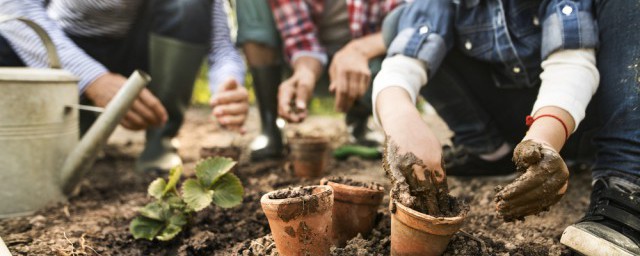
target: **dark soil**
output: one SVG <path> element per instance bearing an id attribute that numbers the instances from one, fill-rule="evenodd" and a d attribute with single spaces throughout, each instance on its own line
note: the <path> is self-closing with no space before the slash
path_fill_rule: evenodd
<path id="1" fill-rule="evenodd" d="M 215 157 L 217 156 L 230 158 L 236 161 L 238 161 L 240 156 L 242 152 L 242 148 L 235 146 L 231 146 L 227 147 L 205 147 L 201 148 L 200 155 L 201 158 Z"/>
<path id="2" fill-rule="evenodd" d="M 99 157 L 92 171 L 82 182 L 82 193 L 69 199 L 68 203 L 53 205 L 31 216 L 0 220 L 0 235 L 14 255 L 95 255 L 276 255 L 276 248 L 269 234 L 269 226 L 260 204 L 260 197 L 270 191 L 295 186 L 316 185 L 320 179 L 295 178 L 288 162 L 249 163 L 247 151 L 243 151 L 236 173 L 245 185 L 245 197 L 242 205 L 231 209 L 209 208 L 196 215 L 186 230 L 169 243 L 133 239 L 128 230 L 129 223 L 136 214 L 136 210 L 152 200 L 146 193 L 147 186 L 156 176 L 138 174 L 133 171 L 135 158 L 142 150 L 144 134 L 119 130 Z M 483 178 L 465 179 L 447 178 L 450 194 L 465 201 L 470 207 L 465 223 L 450 243 L 445 255 L 569 255 L 570 251 L 558 242 L 565 227 L 579 219 L 583 214 L 589 202 L 591 177 L 589 172 L 575 172 L 571 174 L 566 196 L 548 212 L 513 223 L 507 223 L 497 216 L 493 199 L 495 195 L 494 187 L 509 184 L 510 179 L 500 180 Z M 187 114 L 185 126 L 179 136 L 182 146 L 179 152 L 185 161 L 185 176 L 193 176 L 192 168 L 199 159 L 199 152 L 202 147 L 239 145 L 247 145 L 258 132 L 257 114 L 253 112 L 247 127 L 248 135 L 233 139 L 231 133 L 218 130 L 208 119 L 208 110 L 192 109 Z M 376 226 L 369 237 L 355 237 L 343 248 L 333 248 L 333 255 L 389 255 L 390 216 L 388 208 L 389 198 L 385 196 Z M 379 161 L 364 161 L 357 158 L 350 158 L 344 161 L 331 161 L 327 169 L 330 175 L 347 177 L 364 182 L 379 182 L 389 191 L 390 186 Z M 295 130 L 329 137 L 333 147 L 344 142 L 346 129 L 341 119 L 333 117 L 315 117 L 298 126 L 287 125 L 288 136 Z M 427 121 L 445 141 L 448 132 L 434 116 L 427 116 Z"/>
<path id="3" fill-rule="evenodd" d="M 332 182 L 346 185 L 350 186 L 367 188 L 368 189 L 379 191 L 383 191 L 384 190 L 384 186 L 376 182 L 364 182 L 353 180 L 353 179 L 342 176 L 331 176 L 324 179 L 323 185 L 327 185 L 328 182 Z"/>

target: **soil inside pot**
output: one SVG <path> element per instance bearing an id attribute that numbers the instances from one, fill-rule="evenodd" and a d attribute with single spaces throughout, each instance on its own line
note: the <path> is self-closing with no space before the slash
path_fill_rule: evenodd
<path id="1" fill-rule="evenodd" d="M 391 197 L 398 202 L 420 212 L 436 217 L 454 217 L 460 215 L 463 207 L 454 197 L 450 196 L 445 173 L 434 170 L 428 169 L 420 159 L 410 152 L 400 155 L 398 152 L 398 147 L 394 142 L 387 138 L 384 148 L 383 167 L 392 184 Z"/>
<path id="2" fill-rule="evenodd" d="M 321 211 L 323 207 L 321 204 L 323 199 L 322 200 L 319 188 L 311 186 L 306 187 L 289 187 L 289 188 L 276 191 L 268 195 L 269 199 L 280 200 L 300 198 L 302 200 L 302 204 L 292 204 L 288 207 L 280 207 L 277 213 L 279 218 L 286 222 L 293 219 L 297 218 L 298 216 L 312 214 Z"/>
<path id="3" fill-rule="evenodd" d="M 361 187 L 378 191 L 383 191 L 384 187 L 378 183 L 374 182 L 371 182 L 367 183 L 354 180 L 346 177 L 340 176 L 330 176 L 332 177 L 327 177 L 322 185 L 327 185 L 329 181 L 330 182 L 331 182 L 357 187 Z"/>
<path id="4" fill-rule="evenodd" d="M 313 194 L 313 187 L 289 187 L 289 188 L 276 191 L 273 193 L 269 195 L 269 199 L 279 199 L 296 198 L 298 197 L 309 196 Z"/>

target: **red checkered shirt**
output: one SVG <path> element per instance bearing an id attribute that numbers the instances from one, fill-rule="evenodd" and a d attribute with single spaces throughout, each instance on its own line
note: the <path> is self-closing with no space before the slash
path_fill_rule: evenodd
<path id="1" fill-rule="evenodd" d="M 322 16 L 324 5 L 324 0 L 269 0 L 276 24 L 284 43 L 284 52 L 286 57 L 290 62 L 299 56 L 306 55 L 317 56 L 322 62 L 326 62 L 326 53 L 324 47 L 319 43 L 316 23 Z M 368 34 L 378 32 L 380 29 L 383 19 L 387 13 L 400 4 L 405 0 L 343 0 L 347 2 L 347 7 L 349 15 L 349 24 L 352 38 L 358 38 Z"/>

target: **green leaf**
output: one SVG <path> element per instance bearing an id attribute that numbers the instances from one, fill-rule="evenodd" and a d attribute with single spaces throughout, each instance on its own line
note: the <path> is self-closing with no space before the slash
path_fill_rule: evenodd
<path id="1" fill-rule="evenodd" d="M 165 198 L 165 201 L 171 208 L 176 209 L 181 209 L 181 210 L 185 208 L 185 203 L 179 195 L 174 195 L 172 194 Z"/>
<path id="2" fill-rule="evenodd" d="M 137 239 L 143 238 L 148 240 L 152 240 L 160 231 L 164 227 L 164 222 L 158 221 L 143 217 L 135 217 L 130 224 L 130 231 L 136 240 Z"/>
<path id="3" fill-rule="evenodd" d="M 199 162 L 195 168 L 196 172 L 196 175 L 204 187 L 209 188 L 223 175 L 227 173 L 235 166 L 236 162 L 229 158 L 219 157 L 213 158 L 207 158 L 206 160 Z"/>
<path id="4" fill-rule="evenodd" d="M 178 165 L 170 170 L 169 176 L 169 180 L 164 188 L 163 193 L 163 195 L 172 190 L 175 189 L 177 183 L 180 179 L 182 172 L 182 166 Z"/>
<path id="5" fill-rule="evenodd" d="M 188 179 L 183 183 L 182 188 L 183 196 L 184 200 L 188 207 L 195 211 L 199 211 L 205 208 L 210 205 L 212 201 L 213 191 L 205 188 L 197 181 L 193 179 Z"/>
<path id="6" fill-rule="evenodd" d="M 236 206 L 242 203 L 242 199 L 244 191 L 243 187 L 239 178 L 232 173 L 228 173 L 223 176 L 215 183 L 213 188 L 214 192 L 213 197 L 213 202 L 218 206 L 224 208 L 228 208 Z"/>
<path id="7" fill-rule="evenodd" d="M 169 224 L 156 238 L 161 241 L 168 241 L 174 238 L 182 229 L 182 227 L 174 225 Z"/>
<path id="8" fill-rule="evenodd" d="M 169 224 L 178 226 L 182 226 L 187 224 L 187 218 L 185 214 L 179 211 L 175 211 L 171 217 L 169 219 Z"/>
<path id="9" fill-rule="evenodd" d="M 157 236 L 156 237 L 157 239 L 163 241 L 167 241 L 172 239 L 180 232 L 181 232 L 183 226 L 187 224 L 187 220 L 185 215 L 181 212 L 179 211 L 175 211 L 171 217 L 169 219 L 166 228 Z"/>
<path id="10" fill-rule="evenodd" d="M 138 210 L 139 213 L 143 216 L 147 218 L 160 221 L 164 221 L 165 220 L 169 210 L 169 207 L 161 201 L 156 201 L 146 205 L 146 206 Z"/>
<path id="11" fill-rule="evenodd" d="M 162 178 L 157 178 L 157 179 L 150 183 L 149 187 L 148 188 L 148 194 L 157 199 L 161 199 L 164 194 L 163 190 L 165 189 L 166 185 L 166 181 Z"/>

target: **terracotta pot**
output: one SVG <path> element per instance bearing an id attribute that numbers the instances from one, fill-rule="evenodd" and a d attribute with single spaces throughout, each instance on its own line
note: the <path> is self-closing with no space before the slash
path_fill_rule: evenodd
<path id="1" fill-rule="evenodd" d="M 333 189 L 329 186 L 309 186 L 302 188 L 312 190 L 309 195 L 300 196 L 281 199 L 275 199 L 274 194 L 285 190 L 274 191 L 266 194 L 261 198 L 262 208 L 268 220 L 271 231 L 275 241 L 276 247 L 280 255 L 286 256 L 301 255 L 330 255 L 332 225 Z"/>
<path id="2" fill-rule="evenodd" d="M 378 208 L 384 197 L 384 190 L 367 188 L 362 186 L 354 186 L 340 183 L 324 178 L 321 183 L 332 187 L 334 191 L 333 218 L 333 231 L 332 242 L 339 247 L 344 247 L 347 241 L 360 233 L 364 236 L 368 236 L 374 227 Z"/>
<path id="3" fill-rule="evenodd" d="M 233 159 L 234 161 L 238 161 L 241 153 L 241 149 L 238 147 L 234 146 L 230 146 L 228 147 L 202 147 L 200 151 L 200 157 L 204 159 L 204 158 L 220 156 L 218 157 L 227 157 Z"/>
<path id="4" fill-rule="evenodd" d="M 437 218 L 426 214 L 421 213 L 392 200 L 391 205 L 392 212 L 391 217 L 391 255 L 396 256 L 406 256 L 410 255 L 421 256 L 433 256 L 442 255 L 446 248 L 452 236 L 459 230 L 463 223 L 466 213 L 463 211 L 459 216 L 453 217 L 441 217 Z"/>
<path id="5" fill-rule="evenodd" d="M 291 140 L 290 146 L 294 172 L 297 177 L 319 177 L 323 175 L 323 172 L 327 164 L 329 157 L 329 144 L 327 139 L 318 137 L 298 137 Z"/>

